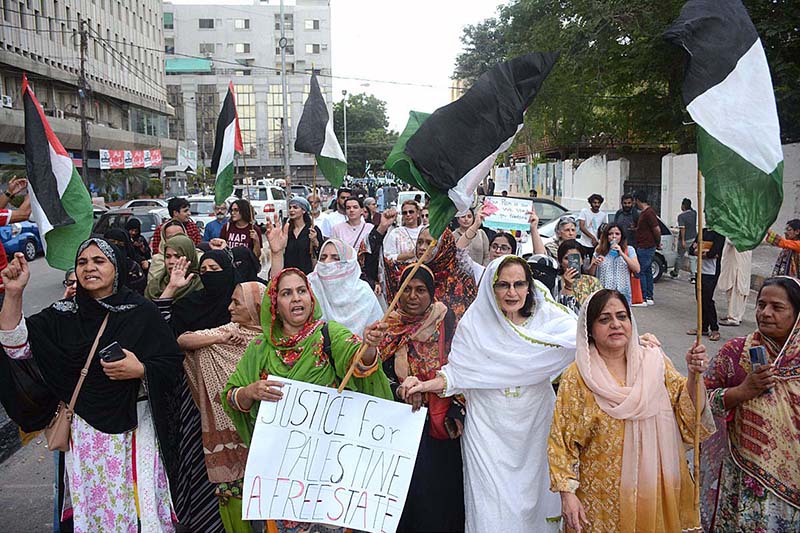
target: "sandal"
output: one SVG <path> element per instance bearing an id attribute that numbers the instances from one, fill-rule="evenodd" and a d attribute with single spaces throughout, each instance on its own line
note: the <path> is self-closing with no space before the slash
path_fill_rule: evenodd
<path id="1" fill-rule="evenodd" d="M 719 341 L 721 337 L 719 331 L 711 331 L 709 335 L 708 336 L 710 341 Z"/>
<path id="2" fill-rule="evenodd" d="M 697 334 L 697 329 L 695 328 L 691 328 L 693 329 L 687 330 L 686 334 L 692 336 L 696 336 Z M 706 331 L 705 331 L 701 333 L 703 336 L 707 336 L 710 334 Z M 717 333 L 719 336 L 718 332 Z"/>

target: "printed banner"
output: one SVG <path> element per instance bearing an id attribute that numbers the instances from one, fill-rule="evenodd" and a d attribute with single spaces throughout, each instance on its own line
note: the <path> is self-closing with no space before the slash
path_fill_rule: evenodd
<path id="1" fill-rule="evenodd" d="M 324 524 L 377 533 L 394 533 L 404 506 L 426 415 L 424 408 L 413 414 L 409 405 L 347 391 L 340 394 L 335 389 L 281 378 L 286 384 L 280 402 L 261 402 L 247 461 L 243 492 L 243 520 L 284 520 Z"/>
<path id="2" fill-rule="evenodd" d="M 529 218 L 529 214 L 532 209 L 532 200 L 528 199 L 497 196 L 486 196 L 484 202 L 484 215 L 486 215 L 484 224 L 492 229 L 515 230 L 527 230 L 531 227 L 528 222 Z"/>
<path id="3" fill-rule="evenodd" d="M 161 167 L 162 163 L 161 150 L 139 150 L 135 151 L 123 150 L 104 150 L 99 150 L 100 164 L 100 169 L 154 168 Z"/>

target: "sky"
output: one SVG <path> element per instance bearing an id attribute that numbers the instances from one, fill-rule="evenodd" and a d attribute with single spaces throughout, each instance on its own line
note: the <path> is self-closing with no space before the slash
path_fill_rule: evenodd
<path id="1" fill-rule="evenodd" d="M 402 131 L 410 110 L 430 112 L 450 102 L 451 77 L 455 64 L 455 58 L 461 50 L 460 37 L 464 26 L 476 23 L 495 14 L 497 5 L 503 0 L 331 0 L 331 40 L 333 83 L 333 95 L 340 100 L 344 89 L 350 94 L 367 93 L 386 101 L 391 130 Z M 251 0 L 171 0 L 176 4 L 204 4 L 253 5 Z M 349 80 L 341 78 L 363 78 L 374 81 Z M 382 83 L 388 81 L 400 83 Z"/>

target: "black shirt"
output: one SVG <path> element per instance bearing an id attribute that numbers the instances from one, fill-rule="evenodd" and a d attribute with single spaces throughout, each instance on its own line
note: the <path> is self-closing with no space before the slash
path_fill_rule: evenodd
<path id="1" fill-rule="evenodd" d="M 307 274 L 313 272 L 313 259 L 319 256 L 319 248 L 312 248 L 310 242 L 310 226 L 306 224 L 299 234 L 295 236 L 294 230 L 290 227 L 288 234 L 287 246 L 284 252 L 284 268 L 294 267 Z M 322 237 L 322 231 L 316 226 L 314 226 L 317 236 L 318 242 Z M 323 244 L 319 241 L 318 244 Z"/>

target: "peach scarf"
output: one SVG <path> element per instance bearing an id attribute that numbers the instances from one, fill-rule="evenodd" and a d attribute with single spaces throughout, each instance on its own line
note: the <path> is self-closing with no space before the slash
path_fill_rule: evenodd
<path id="1" fill-rule="evenodd" d="M 683 447 L 679 430 L 665 384 L 665 356 L 660 348 L 644 348 L 640 344 L 636 325 L 632 318 L 632 331 L 627 350 L 627 371 L 625 385 L 620 384 L 608 369 L 587 334 L 586 311 L 594 294 L 583 303 L 578 322 L 576 362 L 582 378 L 594 395 L 600 409 L 613 418 L 625 421 L 625 428 L 620 486 L 620 531 L 624 533 L 660 531 L 666 526 L 665 531 L 680 531 L 679 500 L 681 485 L 680 464 Z"/>

